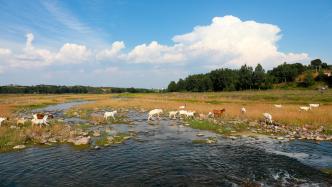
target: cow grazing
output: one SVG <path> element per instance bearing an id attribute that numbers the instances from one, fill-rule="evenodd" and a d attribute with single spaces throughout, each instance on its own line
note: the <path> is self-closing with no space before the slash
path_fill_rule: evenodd
<path id="1" fill-rule="evenodd" d="M 212 112 L 214 117 L 220 117 L 225 113 L 226 109 L 224 108 L 220 110 L 218 110 L 214 109 Z"/>
<path id="2" fill-rule="evenodd" d="M 307 111 L 311 110 L 311 107 L 309 106 L 310 107 L 306 106 L 300 106 L 299 109 L 300 107 L 299 111 Z"/>
<path id="3" fill-rule="evenodd" d="M 202 120 L 209 118 L 208 117 L 208 115 L 201 113 L 199 115 L 199 119 Z"/>
<path id="4" fill-rule="evenodd" d="M 41 113 L 36 113 L 38 114 L 33 114 L 33 119 L 43 119 L 43 118 L 45 115 Z"/>
<path id="5" fill-rule="evenodd" d="M 180 110 L 179 112 L 179 116 L 181 117 L 184 116 L 182 115 L 187 116 L 188 111 L 184 110 Z"/>
<path id="6" fill-rule="evenodd" d="M 181 106 L 179 106 L 179 109 L 185 109 L 186 108 L 186 104 L 185 104 Z"/>
<path id="7" fill-rule="evenodd" d="M 178 113 L 178 111 L 170 111 L 169 114 L 169 118 L 174 119 L 176 119 L 176 117 Z"/>
<path id="8" fill-rule="evenodd" d="M 35 119 L 35 118 L 31 120 L 33 126 L 34 125 L 37 124 L 35 125 L 40 125 L 41 128 L 41 125 L 45 124 L 43 125 L 48 125 L 47 119 L 48 117 L 48 115 L 46 115 L 41 119 Z"/>
<path id="9" fill-rule="evenodd" d="M 8 120 L 8 118 L 2 117 L 0 117 L 0 127 L 2 125 L 3 121 Z"/>
<path id="10" fill-rule="evenodd" d="M 211 112 L 209 112 L 207 116 L 208 117 L 213 117 L 213 113 Z"/>
<path id="11" fill-rule="evenodd" d="M 240 110 L 241 115 L 242 114 L 245 114 L 246 112 L 246 108 L 242 107 Z"/>
<path id="12" fill-rule="evenodd" d="M 22 118 L 17 119 L 17 120 L 16 124 L 19 125 L 24 125 L 27 120 L 26 119 L 22 117 Z"/>
<path id="13" fill-rule="evenodd" d="M 117 113 L 116 109 L 115 111 L 109 112 L 105 112 L 104 115 L 105 120 L 106 120 L 110 117 L 112 117 L 115 121 L 115 116 Z"/>
<path id="14" fill-rule="evenodd" d="M 194 111 L 187 111 L 186 117 L 189 118 L 194 118 L 196 112 Z"/>
<path id="15" fill-rule="evenodd" d="M 151 110 L 148 114 L 148 120 L 150 120 L 154 117 L 152 116 L 157 116 L 159 120 L 160 118 L 160 114 L 164 112 L 163 111 L 162 109 L 155 109 Z"/>
<path id="16" fill-rule="evenodd" d="M 274 104 L 274 107 L 277 108 L 282 108 L 282 105 L 280 104 Z"/>
<path id="17" fill-rule="evenodd" d="M 265 122 L 270 123 L 272 123 L 272 115 L 268 113 L 263 113 L 263 115 Z"/>
<path id="18" fill-rule="evenodd" d="M 309 104 L 309 107 L 312 108 L 317 108 L 321 105 L 319 104 Z"/>
<path id="19" fill-rule="evenodd" d="M 43 119 L 46 114 L 48 117 L 49 118 L 53 118 L 55 117 L 51 114 L 46 113 L 48 114 L 38 113 L 37 114 L 33 114 L 33 119 Z"/>

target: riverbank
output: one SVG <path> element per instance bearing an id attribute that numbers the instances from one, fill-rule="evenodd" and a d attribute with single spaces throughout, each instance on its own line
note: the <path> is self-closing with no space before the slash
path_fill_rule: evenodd
<path id="1" fill-rule="evenodd" d="M 276 139 L 285 140 L 304 139 L 322 141 L 331 141 L 332 129 L 332 121 L 331 104 L 332 92 L 328 91 L 323 94 L 317 94 L 317 92 L 310 90 L 293 90 L 289 91 L 281 90 L 273 90 L 269 91 L 224 92 L 220 93 L 176 93 L 154 94 L 103 94 L 97 95 L 89 94 L 47 95 L 0 95 L 1 113 L 2 116 L 11 117 L 0 129 L 0 149 L 5 150 L 11 149 L 17 145 L 49 144 L 61 142 L 72 142 L 81 138 L 86 138 L 94 133 L 90 130 L 97 126 L 103 126 L 111 124 L 135 124 L 133 120 L 128 118 L 127 114 L 129 110 L 134 110 L 146 114 L 148 110 L 161 107 L 164 111 L 164 117 L 168 118 L 167 111 L 173 110 L 177 110 L 180 105 L 186 104 L 186 110 L 194 110 L 199 114 L 201 113 L 206 114 L 213 109 L 217 109 L 226 108 L 226 114 L 219 119 L 206 119 L 202 120 L 197 117 L 196 120 L 184 121 L 184 124 L 188 123 L 190 127 L 203 130 L 207 130 L 230 137 L 234 139 L 240 136 L 258 136 L 263 135 Z M 89 103 L 82 103 L 79 105 L 64 109 L 61 114 L 51 121 L 51 126 L 39 129 L 30 125 L 29 121 L 23 126 L 16 125 L 16 118 L 23 117 L 31 117 L 32 111 L 34 109 L 58 103 L 62 103 L 75 100 L 88 101 L 94 101 Z M 119 114 L 116 120 L 105 121 L 103 118 L 103 112 L 112 110 L 118 110 Z M 312 102 L 320 104 L 320 107 L 307 112 L 302 112 L 298 111 L 298 107 Z M 267 112 L 272 113 L 274 124 L 267 124 L 262 121 L 262 112 Z M 240 107 L 244 107 L 248 110 L 244 115 L 240 113 Z M 104 142 L 113 137 L 103 137 L 98 142 Z M 283 108 L 276 108 L 273 104 L 282 104 Z M 55 135 L 48 141 L 47 133 Z M 62 141 L 60 137 L 56 138 L 59 133 L 66 139 Z M 86 137 L 79 133 L 73 133 L 80 130 Z M 60 128 L 64 132 L 57 132 Z"/>
<path id="2" fill-rule="evenodd" d="M 123 111 L 118 108 L 120 115 L 125 115 L 133 122 L 126 124 L 114 124 L 110 121 L 99 124 L 87 124 L 83 121 L 80 125 L 84 132 L 88 132 L 91 139 L 89 146 L 75 146 L 71 143 L 61 143 L 50 146 L 33 146 L 17 151 L 13 151 L 0 154 L 0 177 L 1 184 L 8 185 L 14 184 L 19 186 L 26 185 L 37 186 L 41 184 L 52 186 L 79 186 L 83 185 L 114 186 L 142 184 L 149 186 L 160 185 L 170 186 L 182 184 L 190 186 L 194 185 L 241 186 L 269 186 L 273 185 L 284 186 L 305 185 L 328 186 L 332 184 L 331 175 L 327 173 L 332 166 L 330 161 L 332 157 L 332 144 L 327 141 L 316 142 L 299 140 L 287 141 L 272 139 L 266 135 L 250 136 L 235 136 L 224 134 L 220 134 L 207 130 L 201 130 L 190 127 L 190 121 L 172 120 L 163 115 L 160 120 L 146 121 L 146 111 L 136 110 Z M 107 145 L 110 135 L 116 143 L 123 136 L 123 140 L 116 144 Z M 97 110 L 91 112 L 92 116 L 98 114 Z"/>

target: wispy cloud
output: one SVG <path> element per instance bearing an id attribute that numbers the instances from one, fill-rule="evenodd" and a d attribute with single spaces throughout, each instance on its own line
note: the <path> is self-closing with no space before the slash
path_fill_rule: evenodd
<path id="1" fill-rule="evenodd" d="M 87 25 L 82 22 L 76 17 L 68 10 L 67 10 L 55 1 L 41 1 L 44 6 L 54 17 L 54 18 L 68 28 L 81 33 L 86 34 L 92 33 L 95 31 L 92 29 Z"/>

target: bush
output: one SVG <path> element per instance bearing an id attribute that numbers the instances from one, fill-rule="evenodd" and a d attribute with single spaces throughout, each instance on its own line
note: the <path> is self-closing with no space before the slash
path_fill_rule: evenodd
<path id="1" fill-rule="evenodd" d="M 313 77 L 311 73 L 307 73 L 307 74 L 303 82 L 303 86 L 305 87 L 309 87 L 315 84 L 314 78 Z"/>

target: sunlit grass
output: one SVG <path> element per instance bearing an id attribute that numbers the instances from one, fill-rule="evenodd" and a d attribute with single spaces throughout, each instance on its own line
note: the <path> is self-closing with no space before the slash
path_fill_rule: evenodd
<path id="1" fill-rule="evenodd" d="M 79 111 L 82 110 L 79 117 L 90 119 L 102 123 L 102 116 L 91 117 L 91 112 L 106 108 L 111 108 L 115 109 L 122 108 L 133 108 L 138 109 L 142 108 L 148 110 L 156 108 L 161 108 L 165 110 L 177 110 L 180 105 L 187 104 L 187 110 L 194 110 L 198 113 L 207 113 L 212 110 L 225 108 L 226 112 L 224 116 L 225 119 L 244 118 L 250 120 L 255 120 L 262 119 L 262 113 L 267 112 L 272 114 L 274 121 L 292 126 L 302 126 L 306 125 L 313 128 L 317 128 L 322 125 L 328 129 L 332 129 L 332 90 L 329 90 L 322 94 L 315 90 L 269 90 L 265 91 L 220 92 L 194 93 L 157 93 L 141 94 L 137 93 L 133 94 L 129 93 L 117 94 L 87 94 L 47 95 L 0 95 L 0 116 L 12 116 L 15 110 L 24 106 L 41 106 L 46 103 L 58 103 L 70 101 L 75 99 L 88 100 L 95 100 L 96 102 L 86 104 L 75 107 L 75 110 Z M 318 103 L 323 106 L 308 112 L 299 112 L 299 106 L 311 104 L 309 103 Z M 243 116 L 240 115 L 240 107 L 246 107 L 247 113 Z M 274 108 L 273 104 L 282 104 L 284 107 L 280 109 Z"/>

